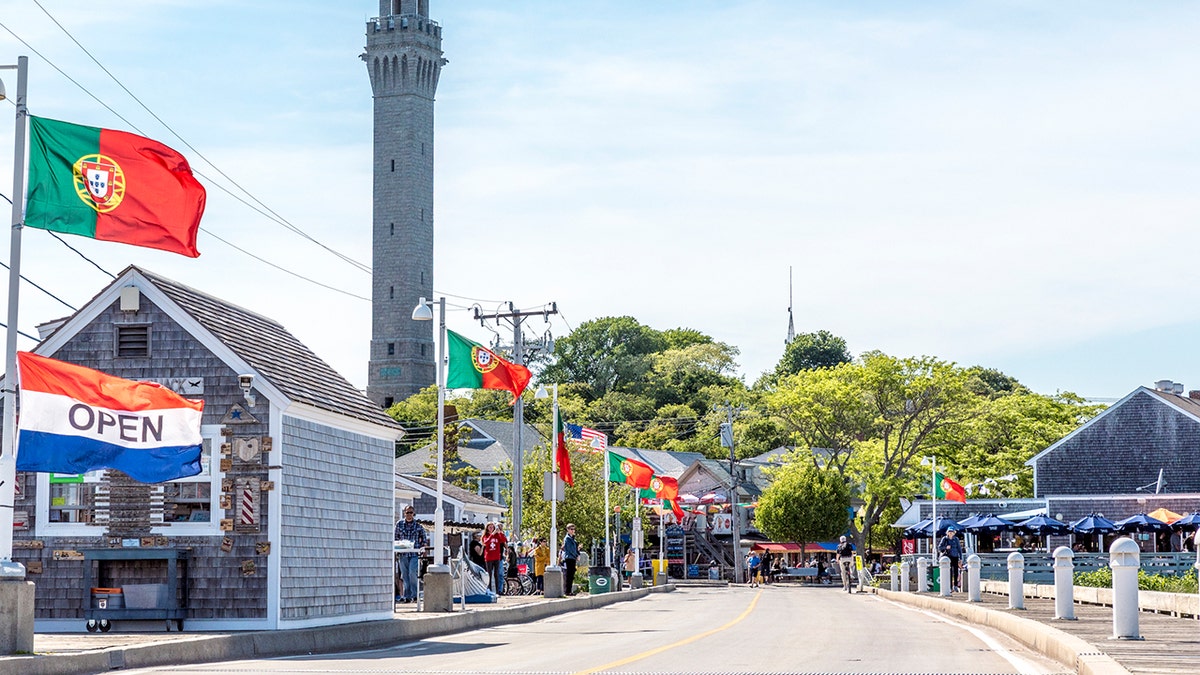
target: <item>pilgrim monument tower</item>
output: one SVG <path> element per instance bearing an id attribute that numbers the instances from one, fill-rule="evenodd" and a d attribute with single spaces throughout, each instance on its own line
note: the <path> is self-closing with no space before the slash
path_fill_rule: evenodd
<path id="1" fill-rule="evenodd" d="M 372 89 L 374 109 L 373 160 L 373 203 L 372 318 L 367 395 L 385 409 L 435 382 L 434 324 L 415 321 L 410 316 L 420 297 L 433 298 L 434 98 L 442 66 L 446 64 L 441 47 L 441 26 L 429 19 L 429 0 L 379 0 L 379 16 L 367 21 L 365 53 L 360 56 L 366 63 Z"/>

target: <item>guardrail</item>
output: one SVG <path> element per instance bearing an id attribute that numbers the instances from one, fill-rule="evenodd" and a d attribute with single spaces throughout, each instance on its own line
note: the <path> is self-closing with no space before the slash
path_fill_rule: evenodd
<path id="1" fill-rule="evenodd" d="M 1140 559 L 1142 568 L 1146 573 L 1167 576 L 1183 576 L 1192 570 L 1198 556 L 1194 553 L 1164 553 L 1143 553 Z M 1053 556 L 1047 552 L 1021 552 L 1024 559 L 1024 578 L 1027 583 L 1053 583 Z M 980 578 L 985 579 L 1007 580 L 1007 558 L 1009 551 L 998 553 L 977 553 L 981 560 Z M 1073 560 L 1075 573 L 1090 572 L 1109 566 L 1109 553 L 1075 553 Z M 932 559 L 928 554 L 912 554 L 902 556 L 915 570 L 917 558 Z M 969 555 L 965 552 L 963 560 Z"/>

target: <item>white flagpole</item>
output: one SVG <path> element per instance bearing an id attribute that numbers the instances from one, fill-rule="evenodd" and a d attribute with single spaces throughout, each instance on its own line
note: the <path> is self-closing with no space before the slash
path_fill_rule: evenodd
<path id="1" fill-rule="evenodd" d="M 602 477 L 605 487 L 605 517 L 604 521 L 605 525 L 604 541 L 605 551 L 605 564 L 611 568 L 611 548 L 609 539 L 610 535 L 610 507 L 608 467 L 610 459 L 610 451 L 605 449 L 605 460 L 602 465 Z"/>
<path id="2" fill-rule="evenodd" d="M 17 74 L 12 211 L 5 365 L 3 424 L 0 442 L 0 532 L 0 576 L 7 578 L 25 578 L 24 565 L 12 562 L 17 443 L 16 424 L 17 363 L 18 307 L 20 276 L 20 253 L 25 191 L 25 181 L 27 106 L 28 57 L 20 55 L 16 66 Z M 4 70 L 14 66 L 3 66 Z"/>
<path id="3" fill-rule="evenodd" d="M 931 540 L 931 552 L 933 555 L 933 564 L 936 566 L 939 562 L 936 549 L 937 535 L 937 510 L 936 506 L 937 496 L 937 480 L 936 457 L 931 457 L 931 464 L 932 468 L 931 483 L 932 519 L 931 531 L 932 535 Z"/>
<path id="4" fill-rule="evenodd" d="M 553 383 L 552 388 L 553 396 L 552 445 L 552 469 L 551 492 L 552 497 L 551 506 L 550 537 L 550 557 L 551 565 L 557 566 L 557 504 L 558 498 L 557 487 L 559 480 L 558 446 L 560 430 L 559 425 L 559 411 L 557 393 L 557 383 Z"/>

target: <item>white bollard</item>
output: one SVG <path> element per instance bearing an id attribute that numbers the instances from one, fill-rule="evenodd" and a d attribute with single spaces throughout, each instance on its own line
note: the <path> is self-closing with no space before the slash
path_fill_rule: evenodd
<path id="1" fill-rule="evenodd" d="M 901 566 L 897 563 L 893 563 L 890 567 L 890 590 L 894 592 L 899 591 L 900 575 Z"/>
<path id="2" fill-rule="evenodd" d="M 1068 620 L 1075 620 L 1073 598 L 1073 552 L 1069 547 L 1059 546 L 1053 553 L 1053 560 L 1055 587 L 1055 619 Z"/>
<path id="3" fill-rule="evenodd" d="M 900 578 L 901 592 L 910 592 L 910 575 L 911 565 L 909 561 L 906 560 L 901 562 L 900 567 Z"/>
<path id="4" fill-rule="evenodd" d="M 949 556 L 941 556 L 939 563 L 939 581 L 940 595 L 947 597 L 951 595 L 952 584 L 951 573 L 951 562 Z"/>
<path id="5" fill-rule="evenodd" d="M 970 554 L 966 560 L 967 576 L 968 602 L 981 602 L 981 585 L 980 581 L 981 559 L 977 554 Z"/>
<path id="6" fill-rule="evenodd" d="M 928 592 L 928 577 L 929 559 L 921 557 L 917 561 L 917 593 L 923 593 Z"/>
<path id="7" fill-rule="evenodd" d="M 1018 552 L 1014 552 L 1008 555 L 1007 561 L 1009 584 L 1009 609 L 1024 609 L 1023 596 L 1023 579 L 1024 559 L 1022 554 Z"/>
<path id="8" fill-rule="evenodd" d="M 1112 570 L 1113 610 L 1113 637 L 1121 639 L 1141 639 L 1139 632 L 1139 608 L 1138 573 L 1140 565 L 1140 549 L 1137 543 L 1130 538 L 1122 537 L 1113 542 L 1110 548 L 1110 566 Z"/>

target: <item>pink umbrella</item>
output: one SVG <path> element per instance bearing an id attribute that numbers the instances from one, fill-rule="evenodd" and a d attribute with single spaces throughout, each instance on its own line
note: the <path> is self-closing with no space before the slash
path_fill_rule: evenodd
<path id="1" fill-rule="evenodd" d="M 700 502 L 705 504 L 722 503 L 726 502 L 726 498 L 722 493 L 716 492 L 710 492 L 700 498 Z"/>
<path id="2" fill-rule="evenodd" d="M 689 493 L 685 493 L 678 496 L 678 501 L 682 504 L 696 504 L 700 502 L 700 499 L 694 495 Z"/>

